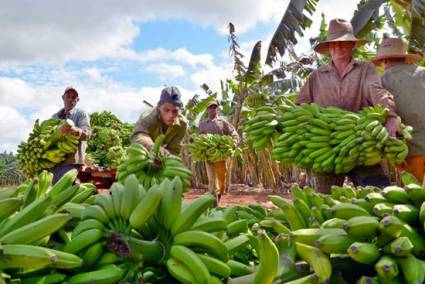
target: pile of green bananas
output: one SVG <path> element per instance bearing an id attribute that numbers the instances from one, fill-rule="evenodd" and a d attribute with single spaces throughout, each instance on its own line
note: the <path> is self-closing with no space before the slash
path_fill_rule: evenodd
<path id="1" fill-rule="evenodd" d="M 284 129 L 284 133 L 278 137 L 273 149 L 273 159 L 303 167 L 311 168 L 316 172 L 324 172 L 347 173 L 355 167 L 363 165 L 368 166 L 374 165 L 386 158 L 393 164 L 402 162 L 408 154 L 407 139 L 411 139 L 412 127 L 406 126 L 399 120 L 403 135 L 401 139 L 390 137 L 384 125 L 388 115 L 388 111 L 379 106 L 363 108 L 358 114 L 332 107 L 323 108 L 316 104 L 304 104 L 296 106 L 288 100 L 286 104 L 280 106 L 281 114 L 278 119 Z"/>
<path id="2" fill-rule="evenodd" d="M 354 189 L 341 187 L 333 187 L 331 196 L 319 194 L 310 188 L 301 189 L 295 186 L 292 190 L 292 202 L 275 195 L 269 195 L 270 201 L 280 208 L 283 214 L 279 219 L 268 215 L 258 226 L 267 230 L 274 240 L 280 253 L 288 264 L 277 277 L 274 283 L 326 283 L 336 281 L 342 277 L 346 283 L 425 283 L 425 239 L 423 235 L 425 218 L 425 185 L 419 184 L 413 176 L 405 172 L 401 176 L 406 188 L 391 186 L 381 189 L 369 187 Z"/>
<path id="3" fill-rule="evenodd" d="M 176 176 L 173 180 L 165 179 L 158 185 L 153 185 L 148 191 L 139 183 L 136 175 L 130 174 L 123 183 L 113 183 L 110 194 L 100 194 L 95 196 L 93 202 L 83 210 L 80 221 L 67 229 L 62 235 L 62 252 L 76 255 L 82 259 L 84 265 L 78 269 L 66 279 L 66 283 L 117 283 L 122 280 L 131 283 L 222 283 L 233 276 L 232 281 L 240 281 L 239 277 L 250 279 L 248 283 L 266 284 L 272 282 L 279 270 L 279 254 L 277 248 L 264 230 L 259 230 L 255 235 L 249 231 L 247 220 L 236 220 L 240 209 L 211 210 L 215 198 L 211 195 L 201 196 L 188 205 L 183 203 L 183 185 L 180 178 Z M 259 265 L 254 271 L 254 262 Z M 262 209 L 251 209 L 264 213 Z"/>
<path id="4" fill-rule="evenodd" d="M 246 141 L 250 144 L 252 144 L 252 147 L 257 150 L 261 150 L 267 147 L 272 141 L 274 135 L 277 131 L 279 124 L 277 120 L 277 114 L 275 108 L 268 106 L 264 106 L 256 108 L 252 111 L 253 117 L 244 121 L 242 129 L 246 134 Z"/>
<path id="5" fill-rule="evenodd" d="M 145 147 L 139 144 L 132 144 L 126 149 L 128 158 L 122 164 L 117 167 L 117 180 L 122 182 L 131 174 L 135 174 L 142 185 L 148 190 L 152 185 L 161 183 L 166 178 L 173 178 L 176 176 L 180 177 L 186 191 L 190 185 L 190 177 L 192 176 L 192 172 L 184 166 L 182 159 L 178 156 L 170 155 L 161 156 L 159 152 L 160 145 L 162 144 L 163 136 L 161 136 L 155 141 L 155 145 L 152 151 L 148 151 Z"/>
<path id="6" fill-rule="evenodd" d="M 53 175 L 45 171 L 41 172 L 36 179 L 27 181 L 19 187 L 0 190 L 0 265 L 2 272 L 0 283 L 18 283 L 17 277 L 23 283 L 63 283 L 67 273 L 83 265 L 83 260 L 75 254 L 64 252 L 61 246 L 57 246 L 56 243 L 66 226 L 71 226 L 74 221 L 79 219 L 79 215 L 85 208 L 84 202 L 92 196 L 95 188 L 92 184 L 72 185 L 77 175 L 77 170 L 69 172 L 52 187 L 51 183 Z"/>
<path id="7" fill-rule="evenodd" d="M 69 119 L 63 121 L 55 118 L 51 118 L 40 123 L 36 120 L 33 129 L 26 142 L 22 142 L 18 147 L 17 156 L 19 169 L 28 177 L 35 177 L 41 170 L 51 168 L 55 165 L 65 160 L 67 155 L 71 153 L 76 153 L 79 141 L 79 137 L 70 135 L 65 135 L 59 130 L 65 126 L 71 126 L 75 124 Z"/>
<path id="8" fill-rule="evenodd" d="M 224 161 L 233 156 L 235 151 L 236 145 L 232 138 L 227 135 L 202 134 L 198 135 L 192 135 L 193 142 L 189 148 L 191 153 L 194 160 L 199 161 L 207 161 L 213 163 L 221 161 Z"/>

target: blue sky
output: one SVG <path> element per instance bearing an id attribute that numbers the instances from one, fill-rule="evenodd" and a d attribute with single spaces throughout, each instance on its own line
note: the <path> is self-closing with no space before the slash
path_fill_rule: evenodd
<path id="1" fill-rule="evenodd" d="M 107 110 L 112 111 L 125 121 L 134 122 L 144 109 L 143 98 L 155 104 L 164 85 L 179 85 L 185 101 L 200 91 L 199 86 L 205 83 L 218 90 L 220 80 L 232 77 L 232 63 L 228 51 L 229 46 L 227 28 L 229 21 L 235 24 L 241 49 L 248 60 L 253 46 L 258 39 L 263 41 L 263 57 L 266 53 L 270 39 L 278 24 L 289 0 L 264 0 L 260 2 L 253 0 L 180 1 L 160 0 L 155 1 L 129 0 L 117 2 L 113 0 L 94 0 L 89 2 L 81 0 L 66 2 L 51 0 L 29 1 L 4 1 L 0 2 L 0 32 L 2 36 L 0 47 L 0 134 L 0 151 L 15 151 L 20 141 L 25 140 L 36 118 L 47 119 L 62 106 L 61 95 L 66 86 L 72 85 L 80 91 L 79 107 L 89 112 Z M 315 23 L 306 33 L 306 38 L 317 34 L 321 11 L 325 13 L 328 19 L 334 17 L 351 18 L 357 1 L 321 0 L 313 17 Z M 301 40 L 299 49 L 309 52 L 308 42 Z"/>

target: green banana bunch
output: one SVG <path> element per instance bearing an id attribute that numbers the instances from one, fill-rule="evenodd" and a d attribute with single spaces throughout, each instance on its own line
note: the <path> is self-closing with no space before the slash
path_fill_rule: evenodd
<path id="1" fill-rule="evenodd" d="M 172 155 L 160 156 L 159 149 L 162 142 L 161 139 L 156 139 L 154 149 L 158 149 L 156 155 L 153 151 L 149 152 L 145 147 L 139 144 L 133 144 L 126 148 L 128 159 L 118 166 L 117 170 L 117 180 L 122 183 L 129 175 L 134 174 L 136 175 L 140 183 L 148 190 L 152 185 L 161 183 L 166 178 L 172 179 L 176 176 L 180 177 L 186 191 L 190 185 L 190 177 L 192 176 L 192 172 L 184 166 L 182 159 L 180 157 Z"/>
<path id="2" fill-rule="evenodd" d="M 292 283 L 321 283 L 335 280 L 340 273 L 348 283 L 422 283 L 424 278 L 425 242 L 423 235 L 425 216 L 424 194 L 425 187 L 405 172 L 401 174 L 405 187 L 390 186 L 380 190 L 369 187 L 357 188 L 333 187 L 330 195 L 318 194 L 311 188 L 292 187 L 291 201 L 272 194 L 268 198 L 277 208 L 271 210 L 256 204 L 211 209 L 215 199 L 209 195 L 204 195 L 188 204 L 183 203 L 183 181 L 177 176 L 171 180 L 166 178 L 146 190 L 135 174 L 129 174 L 123 181 L 112 185 L 111 193 L 92 196 L 94 187 L 87 184 L 72 186 L 77 173 L 71 170 L 55 185 L 51 187 L 51 175 L 44 171 L 34 181 L 28 182 L 15 189 L 0 190 L 0 207 L 4 200 L 0 230 L 0 267 L 4 267 L 4 277 L 25 283 L 32 281 L 51 281 L 45 283 L 115 283 L 119 281 L 144 281 L 148 283 L 169 283 L 176 281 L 187 283 Z M 3 256 L 6 246 L 8 257 Z"/>
<path id="3" fill-rule="evenodd" d="M 64 135 L 60 130 L 61 128 L 74 125 L 73 121 L 68 119 L 62 121 L 55 118 L 51 118 L 40 123 L 39 120 L 36 120 L 32 131 L 29 135 L 27 141 L 21 143 L 18 147 L 18 153 L 17 157 L 18 161 L 18 166 L 27 177 L 34 177 L 41 171 L 44 169 L 48 169 L 59 163 L 63 162 L 68 154 L 76 152 L 79 141 L 79 137 L 70 135 Z"/>
<path id="4" fill-rule="evenodd" d="M 243 123 L 242 128 L 245 133 L 246 133 L 247 141 L 253 148 L 257 150 L 261 150 L 267 147 L 267 145 L 271 144 L 274 135 L 278 128 L 279 124 L 277 120 L 277 116 L 276 111 L 273 107 L 269 106 L 263 106 L 251 110 L 252 118 L 248 119 Z"/>
<path id="5" fill-rule="evenodd" d="M 87 207 L 82 214 L 82 220 L 75 228 L 63 248 L 65 252 L 79 255 L 86 265 L 79 276 L 73 276 L 69 281 L 92 275 L 96 279 L 101 276 L 96 269 L 101 261 L 124 268 L 120 280 L 127 279 L 129 274 L 137 274 L 137 268 L 141 262 L 159 266 L 162 260 L 169 274 L 181 281 L 188 281 L 194 279 L 208 283 L 215 283 L 230 276 L 231 270 L 227 263 L 229 259 L 228 248 L 224 240 L 202 228 L 212 229 L 200 223 L 200 217 L 213 205 L 215 198 L 210 195 L 201 196 L 183 209 L 183 184 L 180 178 L 176 176 L 173 180 L 165 179 L 159 184 L 153 185 L 147 192 L 133 173 L 125 179 L 124 184 L 114 183 L 111 188 L 111 194 L 101 194 L 96 196 L 94 204 Z M 222 217 L 221 222 L 221 229 L 215 230 L 225 233 L 227 228 L 227 224 Z M 164 250 L 165 247 L 171 250 L 170 259 Z M 110 260 L 104 260 L 104 255 L 109 253 Z M 217 221 L 218 217 L 212 220 Z"/>
<path id="6" fill-rule="evenodd" d="M 191 153 L 194 160 L 199 161 L 207 161 L 213 163 L 220 161 L 224 161 L 233 156 L 235 151 L 236 145 L 232 138 L 227 135 L 202 134 L 198 135 L 192 135 L 193 143 L 189 147 Z"/>
<path id="7" fill-rule="evenodd" d="M 288 100 L 285 105 L 280 106 L 281 115 L 278 119 L 285 132 L 276 139 L 272 153 L 274 159 L 285 163 L 294 164 L 298 166 L 311 168 L 316 172 L 326 172 L 345 173 L 357 166 L 369 166 L 379 163 L 383 158 L 387 158 L 393 164 L 402 162 L 406 157 L 408 152 L 406 141 L 411 138 L 410 132 L 411 128 L 402 124 L 400 118 L 398 118 L 403 135 L 402 139 L 390 137 L 384 125 L 389 112 L 380 106 L 369 107 L 362 109 L 358 114 L 332 107 L 323 108 L 316 104 L 303 104 L 296 106 Z"/>

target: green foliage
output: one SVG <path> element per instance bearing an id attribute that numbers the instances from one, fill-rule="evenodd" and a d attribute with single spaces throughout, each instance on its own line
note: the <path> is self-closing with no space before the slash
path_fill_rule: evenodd
<path id="1" fill-rule="evenodd" d="M 126 157 L 125 152 L 125 148 L 131 144 L 130 140 L 133 129 L 133 125 L 132 124 L 120 121 L 114 114 L 108 111 L 101 112 L 97 112 L 90 114 L 92 129 L 92 136 L 88 143 L 88 159 L 92 159 L 96 163 L 102 166 L 110 166 L 114 167 L 119 165 Z"/>
<path id="2" fill-rule="evenodd" d="M 15 156 L 11 153 L 3 152 L 5 153 L 0 153 L 0 186 L 12 185 L 16 185 L 20 183 L 25 179 L 24 176 L 21 171 L 18 170 L 17 165 L 17 160 Z"/>

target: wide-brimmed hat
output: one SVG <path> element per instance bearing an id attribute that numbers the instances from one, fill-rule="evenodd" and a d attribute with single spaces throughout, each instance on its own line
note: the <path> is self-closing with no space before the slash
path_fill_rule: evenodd
<path id="1" fill-rule="evenodd" d="M 405 43 L 401 39 L 397 38 L 385 38 L 382 42 L 377 52 L 377 55 L 370 60 L 375 64 L 380 66 L 381 60 L 385 59 L 398 58 L 403 58 L 406 63 L 414 63 L 420 60 L 422 56 L 415 54 L 408 54 Z"/>
<path id="2" fill-rule="evenodd" d="M 355 49 L 367 43 L 369 41 L 356 38 L 353 33 L 353 28 L 350 22 L 343 19 L 332 19 L 329 24 L 328 35 L 325 41 L 321 42 L 315 46 L 314 50 L 319 53 L 326 55 L 330 54 L 329 53 L 329 42 L 355 42 Z"/>

